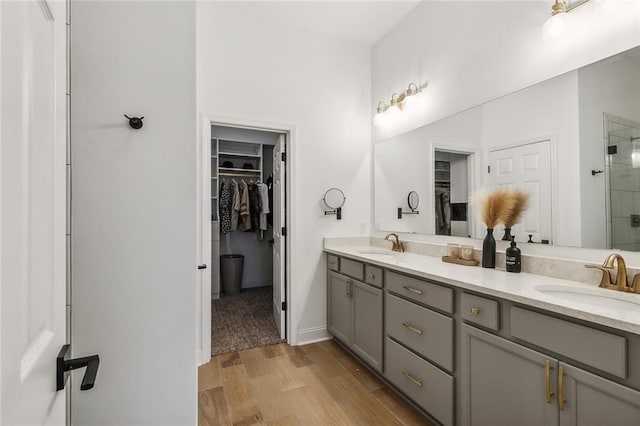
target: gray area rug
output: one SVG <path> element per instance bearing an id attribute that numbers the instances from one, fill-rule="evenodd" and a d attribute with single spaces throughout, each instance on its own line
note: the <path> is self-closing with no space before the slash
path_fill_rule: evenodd
<path id="1" fill-rule="evenodd" d="M 240 294 L 225 296 L 217 300 L 212 300 L 212 356 L 280 343 L 281 341 L 272 314 L 272 286 L 260 288 L 243 290 Z"/>

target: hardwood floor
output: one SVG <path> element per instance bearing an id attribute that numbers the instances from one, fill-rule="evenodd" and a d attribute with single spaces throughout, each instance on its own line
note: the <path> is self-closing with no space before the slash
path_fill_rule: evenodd
<path id="1" fill-rule="evenodd" d="M 293 347 L 282 344 L 248 350 L 214 357 L 211 362 L 199 368 L 199 425 L 205 425 L 366 425 L 432 425 L 420 413 L 392 392 L 359 362 L 332 340 L 303 346 Z"/>

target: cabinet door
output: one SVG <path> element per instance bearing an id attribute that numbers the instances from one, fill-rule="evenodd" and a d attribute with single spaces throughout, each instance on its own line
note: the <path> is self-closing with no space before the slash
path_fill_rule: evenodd
<path id="1" fill-rule="evenodd" d="M 501 338 L 466 325 L 462 325 L 462 352 L 460 405 L 462 404 L 462 424 L 471 425 L 511 426 L 516 425 L 552 426 L 558 424 L 558 406 L 555 396 L 556 388 L 557 361 L 544 355 Z M 547 362 L 550 367 L 547 373 Z"/>
<path id="2" fill-rule="evenodd" d="M 382 322 L 382 290 L 354 280 L 352 288 L 354 332 L 352 342 L 352 349 L 358 354 L 376 370 L 382 371 L 382 341 L 383 337 Z"/>
<path id="3" fill-rule="evenodd" d="M 328 282 L 328 301 L 327 305 L 328 313 L 328 329 L 335 337 L 347 344 L 351 343 L 352 329 L 352 318 L 351 299 L 350 295 L 351 289 L 349 284 L 352 280 L 344 276 L 330 271 Z"/>
<path id="4" fill-rule="evenodd" d="M 561 391 L 559 396 L 565 400 L 564 405 L 560 404 L 560 424 L 564 426 L 575 425 L 599 425 L 606 426 L 610 425 L 623 426 L 640 425 L 640 392 L 631 389 L 564 363 L 560 363 L 560 369 L 559 374 L 563 374 Z"/>

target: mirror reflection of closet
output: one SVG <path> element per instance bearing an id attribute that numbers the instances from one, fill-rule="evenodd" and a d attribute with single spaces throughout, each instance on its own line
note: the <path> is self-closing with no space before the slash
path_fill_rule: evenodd
<path id="1" fill-rule="evenodd" d="M 436 150 L 434 157 L 434 195 L 435 217 L 435 235 L 444 235 L 469 237 L 471 228 L 468 219 L 469 185 L 469 155 L 465 154 Z"/>

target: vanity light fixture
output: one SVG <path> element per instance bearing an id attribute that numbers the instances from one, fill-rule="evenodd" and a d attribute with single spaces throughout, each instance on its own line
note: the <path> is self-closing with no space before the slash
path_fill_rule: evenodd
<path id="1" fill-rule="evenodd" d="M 380 127 L 385 123 L 395 119 L 403 109 L 409 108 L 411 104 L 415 101 L 415 96 L 422 91 L 419 86 L 413 82 L 408 85 L 407 90 L 400 93 L 393 93 L 393 94 L 388 105 L 382 101 L 378 103 L 373 120 L 374 127 Z"/>
<path id="2" fill-rule="evenodd" d="M 579 0 L 567 6 L 567 0 L 555 0 L 555 4 L 552 6 L 551 11 L 552 16 L 545 22 L 543 29 L 543 35 L 546 40 L 555 40 L 563 37 L 566 33 L 571 22 L 571 18 L 567 13 L 588 2 L 590 0 Z"/>

